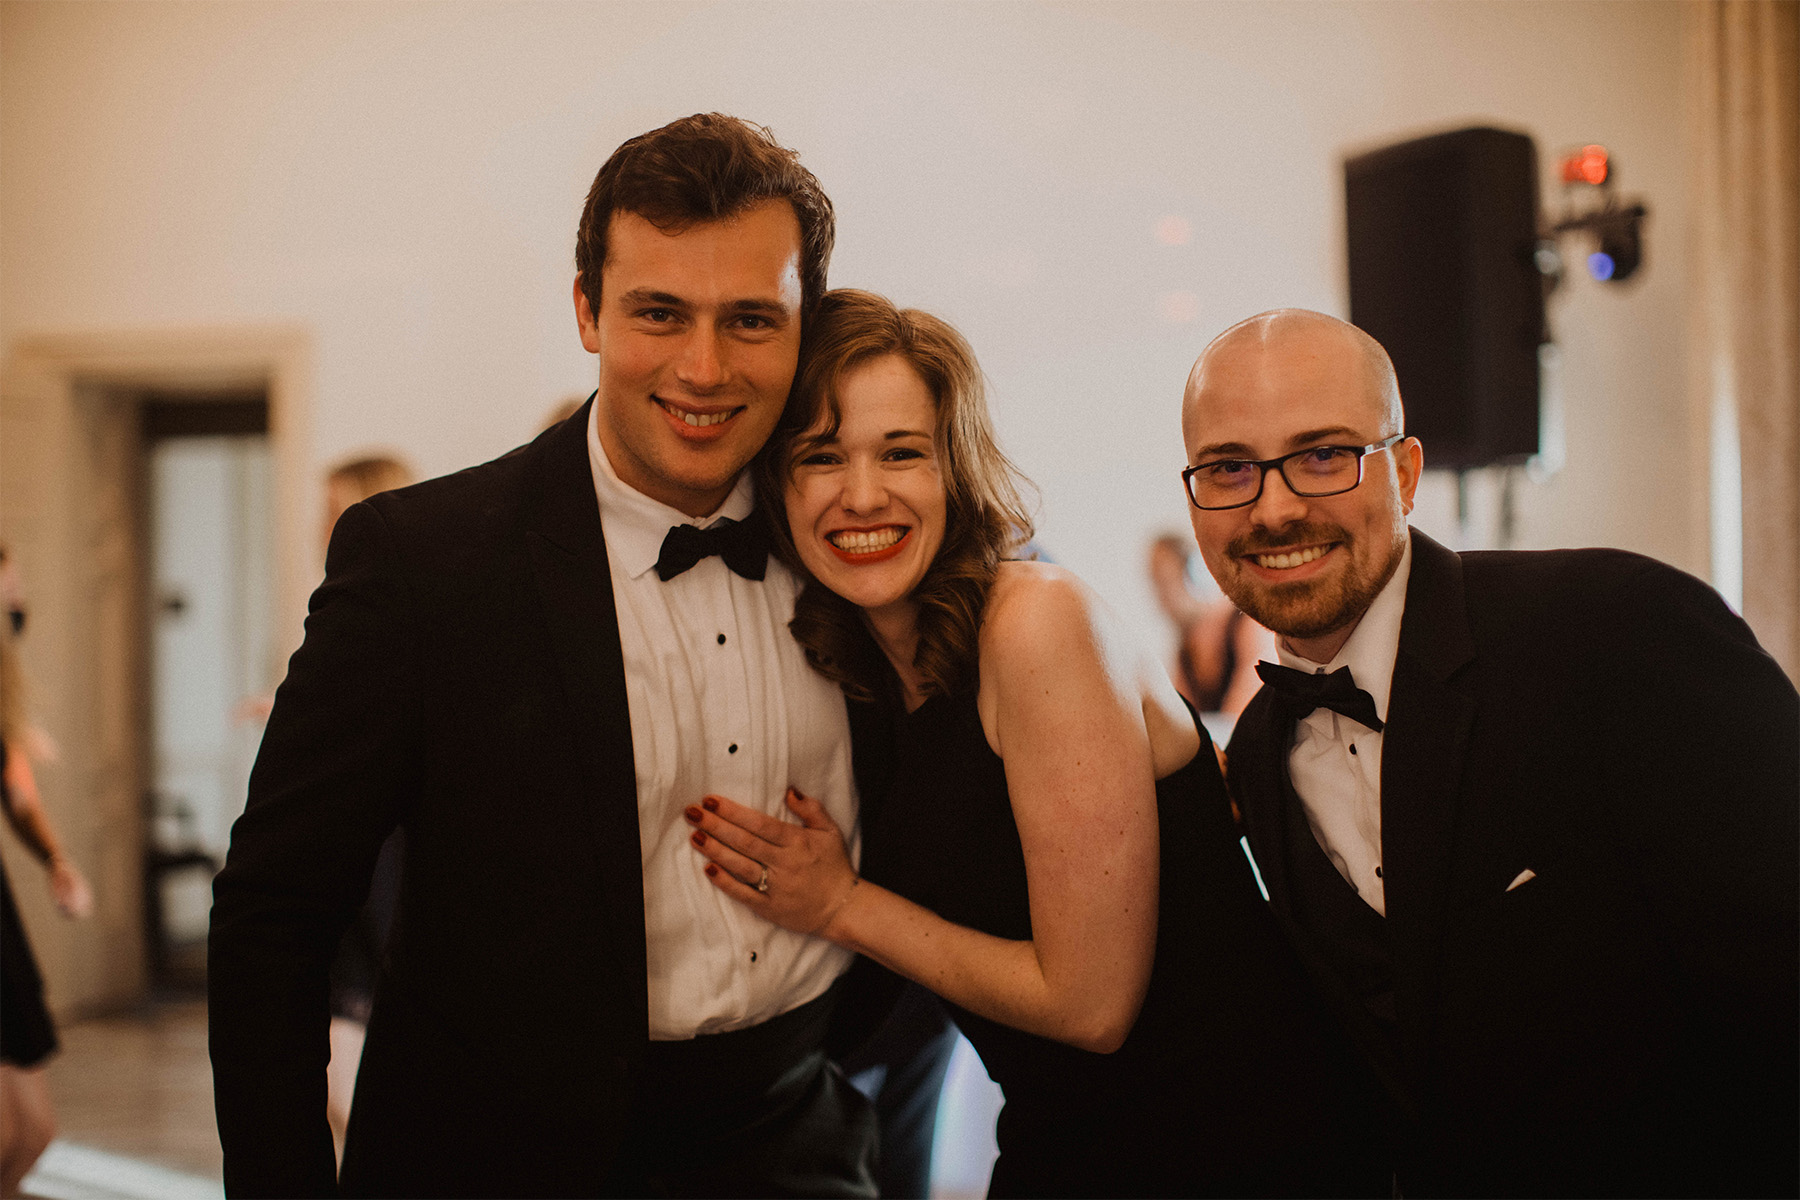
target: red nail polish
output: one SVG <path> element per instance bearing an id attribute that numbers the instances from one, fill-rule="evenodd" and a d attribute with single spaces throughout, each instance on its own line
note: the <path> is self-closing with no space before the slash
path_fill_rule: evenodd
<path id="1" fill-rule="evenodd" d="M 698 847 L 703 847 L 706 842 L 706 836 L 704 832 L 696 830 L 691 836 L 691 840 L 694 845 Z"/>
<path id="2" fill-rule="evenodd" d="M 710 878 L 717 876 L 719 868 L 716 864 L 708 863 L 704 869 L 705 874 Z"/>
<path id="3" fill-rule="evenodd" d="M 708 797 L 702 800 L 703 807 L 708 811 L 715 812 L 719 809 L 717 798 Z"/>
<path id="4" fill-rule="evenodd" d="M 698 824 L 702 820 L 703 814 L 701 810 L 694 806 L 688 806 L 684 811 L 684 815 L 688 821 Z"/>

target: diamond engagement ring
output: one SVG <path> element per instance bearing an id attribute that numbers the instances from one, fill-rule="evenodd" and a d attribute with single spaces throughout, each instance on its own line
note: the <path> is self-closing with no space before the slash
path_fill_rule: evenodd
<path id="1" fill-rule="evenodd" d="M 755 890 L 761 893 L 767 893 L 769 889 L 769 870 L 767 866 L 763 864 L 760 876 L 755 885 Z"/>

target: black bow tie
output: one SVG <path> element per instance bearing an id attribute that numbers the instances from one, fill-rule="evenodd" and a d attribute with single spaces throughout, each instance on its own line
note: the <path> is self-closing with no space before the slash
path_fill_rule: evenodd
<path id="1" fill-rule="evenodd" d="M 1312 674 L 1266 662 L 1259 662 L 1255 669 L 1266 685 L 1275 691 L 1285 711 L 1296 721 L 1303 718 L 1319 707 L 1328 708 L 1362 724 L 1373 731 L 1382 731 L 1384 723 L 1377 714 L 1375 704 L 1370 694 L 1356 685 L 1349 666 L 1328 674 Z"/>
<path id="2" fill-rule="evenodd" d="M 667 581 L 690 569 L 702 559 L 712 555 L 719 555 L 733 572 L 746 579 L 761 580 L 765 577 L 768 548 L 767 532 L 761 518 L 754 516 L 744 521 L 726 521 L 705 530 L 687 523 L 671 527 L 662 544 L 656 566 L 659 579 Z"/>

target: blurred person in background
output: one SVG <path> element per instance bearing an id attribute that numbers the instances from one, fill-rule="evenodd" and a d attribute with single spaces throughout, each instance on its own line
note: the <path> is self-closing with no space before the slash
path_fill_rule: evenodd
<path id="1" fill-rule="evenodd" d="M 1222 713 L 1235 717 L 1262 685 L 1254 664 L 1274 653 L 1274 635 L 1236 609 L 1199 562 L 1190 537 L 1166 534 L 1153 539 L 1148 554 L 1148 573 L 1160 608 L 1173 625 L 1178 639 L 1173 679 L 1178 690 L 1202 713 Z"/>
<path id="2" fill-rule="evenodd" d="M 0 867 L 0 1050 L 0 1198 L 20 1195 L 20 1185 L 55 1134 L 55 1117 L 43 1066 L 58 1046 L 55 1031 L 43 998 L 43 984 L 4 870 Z M 24 630 L 27 612 L 19 589 L 16 565 L 4 544 L 0 546 L 0 595 L 6 610 L 0 617 L 0 808 L 17 838 L 46 867 L 51 897 L 64 916 L 81 919 L 92 913 L 93 897 L 87 880 L 66 854 L 40 799 L 29 755 L 41 753 L 48 740 L 28 724 L 22 672 L 17 643 Z"/>
<path id="3" fill-rule="evenodd" d="M 409 485 L 416 480 L 416 475 L 399 457 L 384 453 L 353 455 L 327 470 L 324 491 L 324 503 L 319 548 L 321 567 L 328 555 L 330 538 L 338 520 L 348 508 L 376 494 Z M 233 721 L 246 723 L 266 721 L 273 705 L 274 695 L 265 693 L 244 697 L 233 710 Z"/>
<path id="4" fill-rule="evenodd" d="M 356 455 L 342 460 L 327 471 L 325 489 L 325 511 L 322 526 L 321 553 L 328 553 L 331 534 L 344 512 L 354 505 L 380 493 L 408 486 L 416 481 L 416 473 L 396 455 L 382 453 Z"/>

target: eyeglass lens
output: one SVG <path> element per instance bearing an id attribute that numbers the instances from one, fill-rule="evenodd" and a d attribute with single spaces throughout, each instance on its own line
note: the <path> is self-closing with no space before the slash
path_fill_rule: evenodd
<path id="1" fill-rule="evenodd" d="M 1279 468 L 1290 490 L 1301 496 L 1323 496 L 1349 490 L 1358 483 L 1360 453 L 1349 447 L 1318 447 L 1286 458 L 1280 462 Z M 1257 462 L 1246 460 L 1221 460 L 1192 473 L 1188 478 L 1194 502 L 1203 507 L 1227 507 L 1248 502 L 1257 495 L 1263 480 L 1263 469 Z"/>

